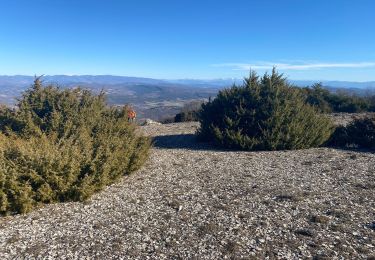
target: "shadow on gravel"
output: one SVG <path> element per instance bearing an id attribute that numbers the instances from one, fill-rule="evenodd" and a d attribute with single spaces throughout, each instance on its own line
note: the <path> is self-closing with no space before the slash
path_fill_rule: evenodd
<path id="1" fill-rule="evenodd" d="M 177 134 L 175 135 L 162 135 L 153 137 L 153 145 L 155 148 L 170 149 L 177 149 L 200 150 L 206 150 L 222 152 L 233 151 L 238 151 L 231 149 L 219 148 L 209 143 L 199 142 L 194 134 Z M 363 149 L 355 148 L 343 147 L 323 146 L 323 148 L 329 148 L 349 152 L 371 153 L 375 153 L 375 150 Z"/>
<path id="2" fill-rule="evenodd" d="M 193 134 L 180 134 L 178 135 L 167 135 L 157 136 L 153 137 L 153 145 L 155 148 L 172 149 L 179 149 L 200 150 L 212 150 L 219 151 L 216 147 L 208 143 L 204 143 L 196 141 L 196 136 Z"/>
<path id="3" fill-rule="evenodd" d="M 341 151 L 350 152 L 367 153 L 375 154 L 375 149 L 362 148 L 350 147 L 342 147 L 334 146 L 330 146 L 326 145 L 328 146 L 324 146 L 322 147 L 329 148 Z"/>

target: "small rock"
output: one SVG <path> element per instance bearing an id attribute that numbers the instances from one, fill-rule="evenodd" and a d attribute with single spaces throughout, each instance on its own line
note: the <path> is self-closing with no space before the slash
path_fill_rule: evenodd
<path id="1" fill-rule="evenodd" d="M 142 123 L 141 124 L 142 126 L 155 125 L 161 125 L 161 123 L 154 121 L 150 119 L 144 119 L 146 120 Z"/>

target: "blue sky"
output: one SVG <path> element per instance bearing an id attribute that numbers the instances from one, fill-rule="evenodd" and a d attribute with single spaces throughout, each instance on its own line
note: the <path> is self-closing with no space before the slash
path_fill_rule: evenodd
<path id="1" fill-rule="evenodd" d="M 240 78 L 247 75 L 250 67 L 261 73 L 276 65 L 279 70 L 292 79 L 375 81 L 375 0 L 270 0 L 266 1 L 236 0 L 131 0 L 0 0 L 0 75 L 33 74 L 105 74 L 173 79 L 178 78 Z"/>

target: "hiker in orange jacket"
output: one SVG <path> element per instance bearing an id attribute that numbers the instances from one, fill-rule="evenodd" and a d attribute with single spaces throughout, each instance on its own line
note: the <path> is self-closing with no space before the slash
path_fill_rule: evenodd
<path id="1" fill-rule="evenodd" d="M 136 118 L 136 114 L 135 110 L 134 110 L 130 107 L 129 106 L 127 113 L 128 121 L 130 122 L 134 122 L 135 118 Z"/>

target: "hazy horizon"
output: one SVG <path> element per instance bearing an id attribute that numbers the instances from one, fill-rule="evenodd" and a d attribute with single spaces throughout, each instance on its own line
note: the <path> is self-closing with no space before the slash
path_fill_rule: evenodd
<path id="1" fill-rule="evenodd" d="M 189 80 L 194 81 L 208 81 L 231 80 L 243 80 L 247 75 L 241 77 L 235 78 L 231 77 L 225 78 L 155 78 L 139 76 L 126 75 L 106 74 L 74 74 L 70 75 L 66 74 L 54 74 L 32 75 L 22 74 L 4 75 L 0 74 L 0 77 L 40 77 L 38 76 L 47 77 L 56 77 L 60 76 L 73 77 L 83 77 L 87 76 L 102 77 L 114 77 L 133 78 L 148 79 L 164 81 L 180 81 L 184 80 L 189 81 Z M 286 78 L 290 81 L 297 81 L 304 82 L 302 81 L 311 82 L 340 82 L 363 83 L 371 83 L 375 82 L 375 80 L 361 81 L 348 80 L 322 79 L 302 79 Z M 270 70 L 265 72 L 270 73 Z M 258 73 L 259 76 L 263 75 Z"/>

